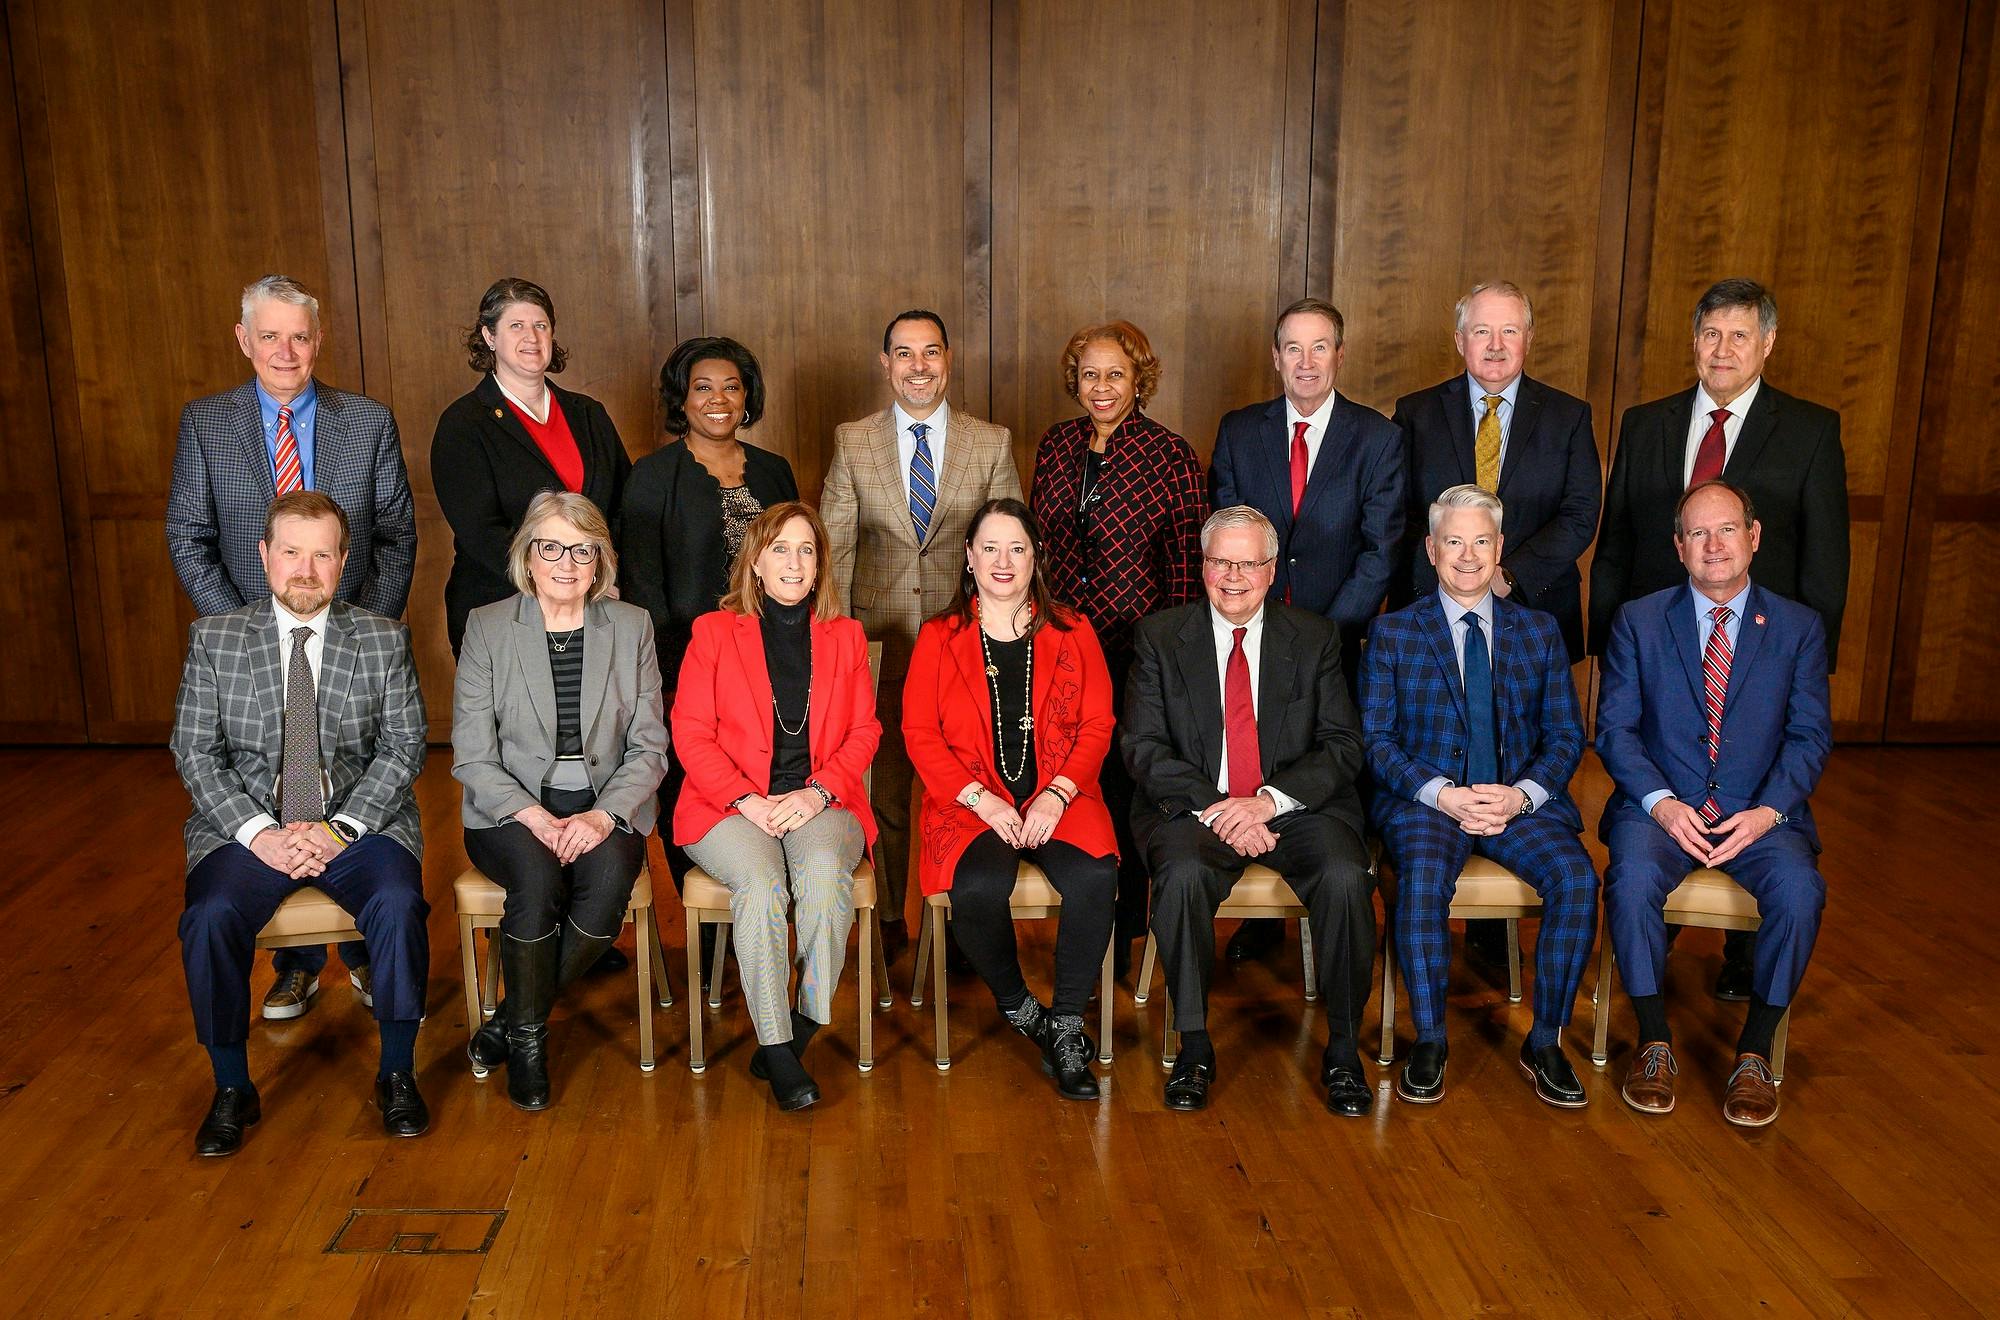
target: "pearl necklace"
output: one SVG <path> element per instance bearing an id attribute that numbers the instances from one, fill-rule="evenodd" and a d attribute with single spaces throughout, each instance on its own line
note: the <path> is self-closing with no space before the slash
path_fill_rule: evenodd
<path id="1" fill-rule="evenodd" d="M 1017 763 L 1009 768 L 1005 736 L 996 736 L 999 767 L 1003 780 L 1011 784 L 1026 771 L 1034 719 L 1032 715 L 1033 646 L 1030 642 L 1024 674 L 1024 712 L 1017 725 L 1021 733 L 1020 748 Z M 979 628 L 980 641 L 997 725 L 1001 705 L 998 683 L 998 667 L 993 659 L 987 634 L 975 618 L 975 626 Z"/>

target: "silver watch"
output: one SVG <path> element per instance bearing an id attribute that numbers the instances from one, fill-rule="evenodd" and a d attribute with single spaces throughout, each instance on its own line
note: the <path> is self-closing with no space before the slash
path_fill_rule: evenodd
<path id="1" fill-rule="evenodd" d="M 971 789 L 968 797 L 962 800 L 962 804 L 968 808 L 975 811 L 983 796 L 983 788 L 975 784 Z"/>

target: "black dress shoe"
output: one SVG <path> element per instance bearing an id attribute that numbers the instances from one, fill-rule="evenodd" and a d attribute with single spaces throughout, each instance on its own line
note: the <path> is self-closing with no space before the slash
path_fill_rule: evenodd
<path id="1" fill-rule="evenodd" d="M 1226 956 L 1231 963 L 1239 963 L 1263 958 L 1281 946 L 1284 938 L 1284 920 L 1280 918 L 1251 918 L 1243 921 L 1227 943 Z"/>
<path id="2" fill-rule="evenodd" d="M 630 959 L 615 944 L 606 948 L 589 969 L 589 975 L 599 975 L 625 971 L 631 966 Z"/>
<path id="3" fill-rule="evenodd" d="M 241 1147 L 246 1128 L 258 1122 L 261 1117 L 260 1098 L 254 1086 L 244 1087 L 218 1087 L 208 1112 L 196 1133 L 196 1153 L 202 1157 L 223 1157 L 235 1154 Z"/>
<path id="4" fill-rule="evenodd" d="M 1366 1117 L 1372 1108 L 1373 1090 L 1368 1085 L 1357 1061 L 1323 1066 L 1321 1080 L 1327 1091 L 1326 1102 L 1328 1110 L 1336 1115 L 1348 1117 Z"/>
<path id="5" fill-rule="evenodd" d="M 1396 1093 L 1400 1099 L 1413 1104 L 1434 1104 L 1441 1100 L 1444 1093 L 1444 1074 L 1448 1051 L 1447 1044 L 1440 1042 L 1418 1041 L 1412 1048 L 1410 1056 L 1396 1083 Z"/>
<path id="6" fill-rule="evenodd" d="M 1754 937 L 1747 932 L 1730 931 L 1725 937 L 1723 961 L 1712 989 L 1714 998 L 1728 1002 L 1747 1002 L 1752 996 Z"/>
<path id="7" fill-rule="evenodd" d="M 475 1072 L 480 1075 L 505 1065 L 508 1055 L 503 1007 L 493 1017 L 480 1025 L 469 1039 L 466 1050 L 468 1057 L 475 1067 Z"/>
<path id="8" fill-rule="evenodd" d="M 821 1092 L 787 1043 L 759 1046 L 753 1061 L 763 1064 L 763 1074 L 771 1089 L 774 1100 L 781 1111 L 792 1112 L 811 1106 L 821 1100 Z"/>
<path id="9" fill-rule="evenodd" d="M 1548 1105 L 1565 1108 L 1581 1108 L 1587 1106 L 1587 1094 L 1559 1044 L 1535 1050 L 1524 1040 L 1519 1059 L 1520 1067 L 1533 1083 L 1538 1098 Z"/>
<path id="10" fill-rule="evenodd" d="M 1040 1041 L 1043 1071 L 1054 1080 L 1063 1098 L 1078 1100 L 1094 1100 L 1100 1097 L 1099 1084 L 1089 1065 L 1095 1046 L 1085 1031 L 1080 1017 L 1048 1015 L 1045 1019 Z"/>
<path id="11" fill-rule="evenodd" d="M 1164 1101 L 1167 1108 L 1184 1112 L 1200 1111 L 1206 1107 L 1209 1089 L 1215 1079 L 1215 1064 L 1211 1061 L 1197 1062 L 1184 1052 L 1177 1060 L 1165 1086 Z"/>
<path id="12" fill-rule="evenodd" d="M 426 1104 L 419 1092 L 413 1071 L 396 1071 L 376 1080 L 376 1102 L 381 1111 L 384 1130 L 391 1136 L 411 1138 L 423 1135 L 430 1127 L 430 1115 Z"/>

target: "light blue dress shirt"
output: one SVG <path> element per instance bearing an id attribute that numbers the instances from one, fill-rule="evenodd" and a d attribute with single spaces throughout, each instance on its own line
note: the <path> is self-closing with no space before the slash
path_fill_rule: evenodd
<path id="1" fill-rule="evenodd" d="M 1705 654 L 1714 625 L 1712 613 L 1716 603 L 1689 584 L 1690 607 L 1696 612 L 1698 654 Z M 1733 656 L 1739 636 L 1750 588 L 1747 582 L 1742 590 L 1723 604 L 1731 613 L 1724 629 Z M 1641 806 L 1649 815 L 1660 800 L 1675 796 L 1670 790 L 1656 790 L 1642 798 Z"/>
<path id="2" fill-rule="evenodd" d="M 314 440 L 316 417 L 316 383 L 309 380 L 304 390 L 290 402 L 292 429 L 299 454 L 304 489 L 318 489 L 315 479 Z M 275 485 L 278 416 L 281 405 L 257 382 L 254 386 L 259 406 L 262 427 Z"/>
<path id="3" fill-rule="evenodd" d="M 1516 399 L 1522 376 L 1518 375 L 1498 393 L 1501 400 L 1498 411 L 1502 440 L 1498 462 L 1500 471 L 1504 473 Z M 1490 391 L 1467 372 L 1466 379 L 1468 384 L 1472 415 L 1473 432 L 1476 438 L 1479 423 L 1487 408 L 1483 397 Z"/>

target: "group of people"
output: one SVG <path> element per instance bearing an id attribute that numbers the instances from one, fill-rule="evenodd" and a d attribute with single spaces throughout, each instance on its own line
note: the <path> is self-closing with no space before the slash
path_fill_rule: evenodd
<path id="1" fill-rule="evenodd" d="M 1622 1097 L 1646 1113 L 1671 1110 L 1677 1066 L 1663 1004 L 1666 895 L 1694 868 L 1722 866 L 1759 901 L 1762 931 L 1730 948 L 1718 993 L 1750 1001 L 1723 1110 L 1732 1123 L 1761 1126 L 1778 1113 L 1769 1043 L 1810 957 L 1824 894 L 1808 800 L 1831 744 L 1827 690 L 1848 562 L 1838 417 L 1763 382 L 1777 308 L 1761 285 L 1728 279 L 1705 292 L 1692 317 L 1697 386 L 1627 412 L 1606 488 L 1587 404 L 1526 375 L 1534 310 L 1514 284 L 1480 284 L 1455 309 L 1464 374 L 1399 401 L 1393 421 L 1336 392 L 1346 327 L 1331 303 L 1305 298 L 1276 317 L 1271 351 L 1283 394 L 1223 418 L 1207 476 L 1188 442 L 1144 414 L 1163 369 L 1143 331 L 1120 320 L 1078 331 L 1060 361 L 1082 413 L 1041 436 L 1025 501 L 1007 432 L 948 404 L 952 350 L 942 317 L 919 309 L 892 318 L 880 345 L 889 406 L 838 431 L 818 510 L 803 502 L 788 461 L 743 437 L 762 415 L 766 388 L 754 354 L 725 337 L 682 342 L 659 372 L 667 443 L 634 465 L 602 406 L 549 380 L 567 364 L 550 295 L 529 280 L 489 287 L 464 342 L 478 383 L 439 417 L 430 474 L 455 542 L 445 608 L 454 655 L 453 746 L 468 857 L 507 893 L 498 939 L 507 997 L 466 1046 L 478 1074 L 504 1067 L 510 1100 L 528 1110 L 551 1102 L 546 1024 L 560 988 L 609 958 L 657 821 L 677 887 L 694 864 L 728 888 L 744 993 L 759 1043 L 749 1066 L 787 1111 L 820 1099 L 803 1057 L 842 973 L 859 861 L 874 862 L 887 960 L 900 956 L 910 855 L 923 894 L 951 894 L 953 942 L 1066 1098 L 1098 1095 L 1083 1013 L 1109 940 L 1121 968 L 1148 929 L 1157 939 L 1182 1045 L 1163 1091 L 1169 1109 L 1204 1108 L 1219 1071 L 1206 1023 L 1218 907 L 1253 861 L 1279 872 L 1305 907 L 1328 1035 L 1318 1081 L 1334 1114 L 1365 1116 L 1374 1102 L 1357 1044 L 1375 949 L 1373 829 L 1418 1036 L 1394 1089 L 1420 1105 L 1443 1097 L 1449 901 L 1473 854 L 1510 868 L 1542 896 L 1533 1018 L 1520 1063 L 1541 1100 L 1573 1108 L 1588 1098 L 1560 1043 L 1594 937 L 1599 883 L 1568 788 L 1586 741 L 1570 668 L 1586 651 L 1579 559 L 1595 539 L 1588 649 L 1603 656 L 1596 743 L 1616 789 L 1603 815 L 1605 916 L 1640 1028 Z M 351 914 L 364 939 L 342 953 L 381 1030 L 376 1093 L 386 1131 L 415 1137 L 430 1124 L 412 1064 L 428 962 L 415 796 L 426 725 L 403 615 L 415 562 L 415 519 L 395 423 L 384 406 L 314 381 L 320 308 L 296 282 L 274 275 L 245 289 L 236 333 L 254 379 L 184 410 L 167 517 L 173 563 L 196 608 L 171 744 L 191 797 L 182 939 L 189 994 L 217 1088 L 195 1142 L 201 1155 L 233 1154 L 260 1111 L 246 1056 L 255 937 L 290 892 L 316 884 Z M 1022 858 L 1038 864 L 1064 899 L 1047 1005 L 1024 982 L 1008 902 Z M 325 957 L 283 949 L 265 1017 L 309 1010 Z M 1283 936 L 1281 922 L 1243 922 L 1226 956 L 1260 958 Z"/>

